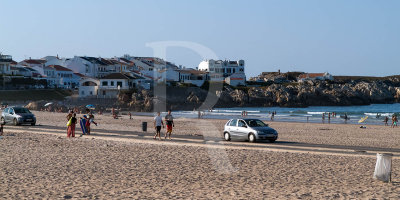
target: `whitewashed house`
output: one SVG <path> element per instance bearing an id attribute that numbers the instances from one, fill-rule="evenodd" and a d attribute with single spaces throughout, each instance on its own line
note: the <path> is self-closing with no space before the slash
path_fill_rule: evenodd
<path id="1" fill-rule="evenodd" d="M 10 75 L 11 73 L 11 63 L 13 62 L 12 57 L 13 56 L 8 55 L 4 55 L 0 54 L 0 75 Z"/>
<path id="2" fill-rule="evenodd" d="M 179 82 L 184 83 L 189 83 L 195 85 L 199 87 L 203 85 L 205 81 L 209 80 L 208 72 L 204 71 L 200 71 L 192 69 L 178 69 L 180 70 L 176 70 L 179 74 Z"/>
<path id="3" fill-rule="evenodd" d="M 202 71 L 209 72 L 209 77 L 211 81 L 224 81 L 228 83 L 229 84 L 231 83 L 239 85 L 245 85 L 246 83 L 246 77 L 244 67 L 245 69 L 245 64 L 244 60 L 235 61 L 221 60 L 214 60 L 209 60 L 203 61 L 198 65 L 198 70 Z M 234 80 L 233 82 L 231 77 L 231 79 L 226 79 L 231 76 L 234 75 Z"/>
<path id="4" fill-rule="evenodd" d="M 68 65 L 69 60 L 65 58 L 59 58 L 58 55 L 56 56 L 47 56 L 41 59 L 41 60 L 45 60 L 46 62 L 45 61 L 45 66 L 56 65 L 60 66 L 67 67 Z"/>
<path id="5" fill-rule="evenodd" d="M 33 69 L 38 72 L 41 76 L 44 76 L 44 69 L 46 61 L 47 60 L 39 59 L 31 59 L 31 58 L 20 62 L 19 64 L 24 66 L 29 67 Z"/>
<path id="6" fill-rule="evenodd" d="M 109 73 L 106 71 L 107 65 L 107 64 L 101 61 L 101 59 L 93 57 L 82 57 L 76 56 L 73 58 L 68 60 L 67 63 L 67 67 L 75 72 L 82 74 L 88 77 L 96 78 L 100 78 L 105 76 Z"/>
<path id="7" fill-rule="evenodd" d="M 80 98 L 91 97 L 97 97 L 98 93 L 98 89 L 100 84 L 100 80 L 98 79 L 87 77 L 83 77 L 80 79 L 79 86 L 79 96 Z"/>
<path id="8" fill-rule="evenodd" d="M 100 84 L 98 90 L 98 96 L 104 98 L 116 98 L 120 91 L 125 91 L 141 86 L 141 81 L 145 80 L 138 77 L 133 77 L 126 74 L 120 73 L 112 73 L 100 79 Z"/>
<path id="9" fill-rule="evenodd" d="M 55 71 L 56 84 L 58 88 L 71 89 L 76 87 L 79 83 L 74 80 L 74 72 L 70 69 L 66 68 L 62 66 L 56 65 L 50 65 L 49 68 L 53 68 Z"/>

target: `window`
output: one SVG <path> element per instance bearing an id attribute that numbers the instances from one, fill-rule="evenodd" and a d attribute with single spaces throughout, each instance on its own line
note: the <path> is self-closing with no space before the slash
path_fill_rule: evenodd
<path id="1" fill-rule="evenodd" d="M 103 91 L 103 95 L 105 96 L 106 95 L 106 91 Z"/>
<path id="2" fill-rule="evenodd" d="M 118 87 L 122 88 L 123 83 L 120 81 L 117 82 L 117 87 L 120 86 Z"/>
<path id="3" fill-rule="evenodd" d="M 102 84 L 102 86 L 108 86 L 108 82 L 107 81 L 103 81 Z"/>
<path id="4" fill-rule="evenodd" d="M 247 125 L 246 124 L 244 121 L 240 120 L 239 122 L 238 120 L 238 127 L 242 127 Z"/>
<path id="5" fill-rule="evenodd" d="M 109 82 L 111 83 L 111 86 L 114 86 L 114 81 Z"/>
<path id="6" fill-rule="evenodd" d="M 238 120 L 234 119 L 230 121 L 232 122 L 229 123 L 229 126 L 236 126 L 237 121 Z"/>
<path id="7" fill-rule="evenodd" d="M 264 127 L 269 126 L 260 120 L 246 119 L 245 122 L 246 120 L 247 124 L 249 124 L 250 127 Z"/>
<path id="8" fill-rule="evenodd" d="M 232 71 L 232 73 L 235 73 L 235 68 L 233 68 Z"/>

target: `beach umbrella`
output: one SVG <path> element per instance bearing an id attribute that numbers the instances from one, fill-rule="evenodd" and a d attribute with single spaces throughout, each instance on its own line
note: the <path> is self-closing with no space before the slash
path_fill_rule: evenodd
<path id="1" fill-rule="evenodd" d="M 50 102 L 48 103 L 47 103 L 43 106 L 46 107 L 53 104 L 54 103 Z"/>
<path id="2" fill-rule="evenodd" d="M 95 106 L 91 104 L 89 105 L 87 105 L 86 108 L 91 109 L 95 109 Z"/>

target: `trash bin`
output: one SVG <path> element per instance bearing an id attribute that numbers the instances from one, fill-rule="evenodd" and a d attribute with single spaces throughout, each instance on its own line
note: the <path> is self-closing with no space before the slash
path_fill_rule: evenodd
<path id="1" fill-rule="evenodd" d="M 377 160 L 376 164 L 373 178 L 384 182 L 391 182 L 391 176 L 392 166 L 391 168 L 392 162 L 392 158 L 393 154 L 385 153 L 377 153 Z"/>
<path id="2" fill-rule="evenodd" d="M 142 131 L 146 132 L 147 130 L 147 122 L 142 122 Z"/>

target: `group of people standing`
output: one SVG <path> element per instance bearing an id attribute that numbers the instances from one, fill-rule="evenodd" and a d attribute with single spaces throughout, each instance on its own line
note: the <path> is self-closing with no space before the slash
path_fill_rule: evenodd
<path id="1" fill-rule="evenodd" d="M 157 116 L 154 119 L 154 125 L 156 132 L 155 136 L 154 134 L 154 139 L 157 139 L 157 136 L 161 141 L 161 128 L 165 128 L 164 123 L 160 112 L 157 112 Z M 174 124 L 173 117 L 171 113 L 171 110 L 168 110 L 168 114 L 165 117 L 165 123 L 167 127 L 167 129 L 165 133 L 165 138 L 166 140 L 168 135 L 169 140 L 171 140 L 172 128 L 173 130 Z"/>
<path id="2" fill-rule="evenodd" d="M 97 123 L 94 120 L 94 116 L 90 110 L 91 109 L 86 109 L 87 115 L 82 115 L 84 116 L 80 118 L 80 123 L 82 131 L 81 137 L 84 135 L 90 135 L 90 126 L 92 123 L 96 125 L 97 127 Z M 71 109 L 66 117 L 67 119 L 67 136 L 68 138 L 73 137 L 75 137 L 75 133 L 76 125 L 78 121 L 76 115 L 76 113 L 72 110 Z"/>

